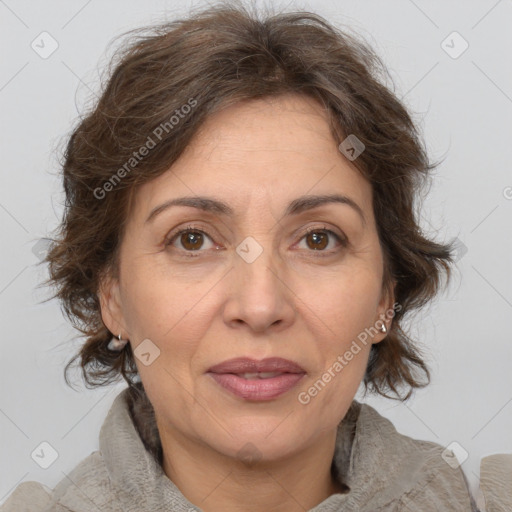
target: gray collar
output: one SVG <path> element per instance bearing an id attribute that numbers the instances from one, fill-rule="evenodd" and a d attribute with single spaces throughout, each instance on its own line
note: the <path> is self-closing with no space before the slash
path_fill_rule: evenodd
<path id="1" fill-rule="evenodd" d="M 341 483 L 348 485 L 349 493 L 332 495 L 309 512 L 330 512 L 356 510 L 365 511 L 374 511 L 399 498 L 425 478 L 425 460 L 430 457 L 439 459 L 439 448 L 428 448 L 432 443 L 416 441 L 397 433 L 391 422 L 381 416 L 371 407 L 354 400 L 347 414 L 338 427 L 333 468 Z M 202 510 L 188 501 L 176 486 L 165 474 L 161 466 L 161 447 L 152 407 L 144 391 L 127 388 L 116 397 L 100 431 L 100 449 L 111 481 L 123 510 L 127 512 L 156 512 L 163 511 L 189 512 Z"/>

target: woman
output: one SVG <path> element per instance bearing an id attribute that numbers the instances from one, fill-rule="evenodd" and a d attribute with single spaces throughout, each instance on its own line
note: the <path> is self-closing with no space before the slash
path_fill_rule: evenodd
<path id="1" fill-rule="evenodd" d="M 402 104 L 377 78 L 384 67 L 370 49 L 311 13 L 288 13 L 262 19 L 242 7 L 225 4 L 156 28 L 123 50 L 98 104 L 72 133 L 62 171 L 67 201 L 60 232 L 47 256 L 51 280 L 69 318 L 87 337 L 78 357 L 89 385 L 108 384 L 121 375 L 129 385 L 115 400 L 100 433 L 100 450 L 90 455 L 51 491 L 34 482 L 21 484 L 1 510 L 201 511 L 469 511 L 474 507 L 461 468 L 444 462 L 442 446 L 399 435 L 389 421 L 353 398 L 362 382 L 369 391 L 404 400 L 428 382 L 429 372 L 416 347 L 401 326 L 406 314 L 430 302 L 450 270 L 450 247 L 425 238 L 418 225 L 413 206 L 423 180 L 432 169 L 413 122 Z"/>

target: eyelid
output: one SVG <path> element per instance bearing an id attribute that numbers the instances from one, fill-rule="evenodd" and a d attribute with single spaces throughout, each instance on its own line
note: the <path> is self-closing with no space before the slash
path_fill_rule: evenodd
<path id="1" fill-rule="evenodd" d="M 342 232 L 338 233 L 335 229 L 332 229 L 324 225 L 322 226 L 315 226 L 306 228 L 306 230 L 299 235 L 299 239 L 297 244 L 301 242 L 304 238 L 304 237 L 313 232 L 323 232 L 327 233 L 336 238 L 342 248 L 348 247 L 350 243 L 348 237 Z M 335 249 L 333 250 L 325 250 L 317 251 L 311 250 L 307 252 L 318 253 L 318 256 L 322 254 L 326 256 L 331 255 L 337 250 Z"/>
<path id="2" fill-rule="evenodd" d="M 321 227 L 317 226 L 309 227 L 303 232 L 301 238 L 302 238 L 306 235 L 312 232 L 320 231 L 324 231 L 330 233 L 331 233 L 337 237 L 341 240 L 347 240 L 347 238 L 344 234 L 343 232 L 338 233 L 334 228 L 330 228 L 324 224 Z"/>
<path id="3" fill-rule="evenodd" d="M 295 245 L 301 242 L 304 238 L 304 237 L 313 232 L 325 232 L 335 237 L 341 246 L 345 247 L 349 245 L 348 237 L 342 232 L 338 233 L 333 229 L 331 229 L 325 225 L 319 226 L 310 226 L 296 234 L 299 238 Z M 164 246 L 166 247 L 170 245 L 181 235 L 188 232 L 198 232 L 207 236 L 215 245 L 216 243 L 213 236 L 204 228 L 200 226 L 192 224 L 189 224 L 184 227 L 180 227 L 175 230 L 172 230 L 170 234 L 165 237 L 164 242 Z M 197 254 L 205 251 L 200 249 L 196 251 L 189 251 L 178 249 L 182 252 L 193 254 Z M 312 250 L 308 252 L 323 253 L 327 255 L 332 254 L 333 251 L 314 251 Z"/>
<path id="4" fill-rule="evenodd" d="M 207 236 L 214 243 L 214 237 L 203 227 L 198 225 L 192 224 L 188 224 L 183 227 L 179 227 L 172 231 L 165 237 L 164 242 L 164 246 L 170 245 L 178 236 L 183 234 L 187 232 L 199 232 Z M 188 251 L 186 252 L 194 252 L 194 251 Z M 195 251 L 196 253 L 201 251 Z"/>

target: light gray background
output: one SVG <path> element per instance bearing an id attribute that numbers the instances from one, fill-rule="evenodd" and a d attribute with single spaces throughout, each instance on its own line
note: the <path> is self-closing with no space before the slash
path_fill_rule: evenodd
<path id="1" fill-rule="evenodd" d="M 456 441 L 470 454 L 462 466 L 474 491 L 478 486 L 479 462 L 484 455 L 512 451 L 512 338 L 510 324 L 512 308 L 511 241 L 512 195 L 512 134 L 511 1 L 374 1 L 323 1 L 287 4 L 312 10 L 362 35 L 385 60 L 398 87 L 397 94 L 404 99 L 424 133 L 433 160 L 445 155 L 422 210 L 422 226 L 443 241 L 457 236 L 466 249 L 458 263 L 452 286 L 434 305 L 415 318 L 412 334 L 421 340 L 433 369 L 433 383 L 406 404 L 373 398 L 368 400 L 404 434 L 446 445 Z M 55 151 L 98 86 L 98 77 L 108 57 L 107 45 L 114 36 L 140 25 L 185 13 L 190 3 L 171 1 L 46 1 L 0 0 L 0 97 L 1 119 L 0 214 L 1 236 L 0 305 L 2 329 L 0 371 L 0 503 L 23 480 L 37 480 L 53 488 L 79 461 L 98 448 L 98 431 L 113 399 L 123 385 L 92 391 L 80 387 L 78 393 L 64 385 L 63 367 L 79 346 L 55 301 L 41 305 L 48 292 L 35 287 L 46 275 L 32 247 L 58 224 L 63 202 Z M 30 453 L 45 440 L 58 451 L 58 459 L 45 471 L 34 462 Z M 60 46 L 48 59 L 42 59 L 30 46 L 43 30 L 49 32 Z M 456 59 L 448 55 L 440 44 L 455 30 L 469 43 L 469 48 Z M 460 41 L 446 43 L 460 49 Z"/>

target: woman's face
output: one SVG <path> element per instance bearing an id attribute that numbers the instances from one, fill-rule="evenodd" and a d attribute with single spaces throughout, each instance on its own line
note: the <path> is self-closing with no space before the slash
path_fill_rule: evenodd
<path id="1" fill-rule="evenodd" d="M 293 95 L 241 103 L 210 117 L 182 157 L 167 172 L 138 189 L 121 246 L 119 279 L 104 285 L 100 294 L 103 318 L 108 329 L 130 339 L 142 381 L 154 407 L 159 427 L 177 436 L 234 458 L 250 442 L 264 459 L 278 459 L 311 446 L 327 431 L 333 431 L 346 413 L 363 377 L 371 345 L 386 336 L 378 332 L 365 343 L 357 342 L 359 334 L 371 327 L 392 307 L 393 299 L 382 294 L 383 261 L 373 214 L 371 186 L 339 151 L 321 107 L 310 99 Z M 294 375 L 279 367 L 262 368 L 247 366 L 209 371 L 213 367 L 234 358 L 247 358 L 258 361 L 276 356 L 293 362 L 301 368 Z M 303 202 L 304 197 L 342 195 L 346 202 Z M 180 205 L 160 207 L 170 201 L 186 197 L 209 208 Z M 240 375 L 274 369 L 281 375 Z M 179 233 L 190 226 L 191 233 Z M 351 351 L 351 361 L 343 355 Z"/>

